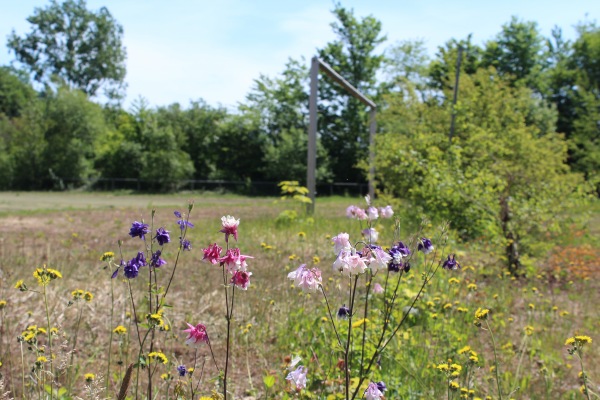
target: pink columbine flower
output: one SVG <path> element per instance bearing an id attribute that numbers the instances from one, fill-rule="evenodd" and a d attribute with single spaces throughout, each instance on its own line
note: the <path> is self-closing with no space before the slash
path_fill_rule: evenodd
<path id="1" fill-rule="evenodd" d="M 374 220 L 378 219 L 379 215 L 377 208 L 370 206 L 367 210 L 367 215 L 369 220 Z"/>
<path id="2" fill-rule="evenodd" d="M 224 257 L 219 258 L 220 265 L 225 267 L 228 273 L 234 274 L 237 271 L 247 271 L 247 264 L 245 260 L 248 258 L 254 258 L 246 255 L 241 255 L 239 248 L 228 249 Z"/>
<path id="3" fill-rule="evenodd" d="M 334 252 L 336 255 L 340 253 L 340 251 L 345 250 L 349 250 L 351 247 L 349 240 L 349 234 L 347 233 L 341 233 L 336 236 L 332 238 L 332 239 L 334 246 Z"/>
<path id="4" fill-rule="evenodd" d="M 370 195 L 366 194 L 364 198 L 367 205 L 368 206 L 372 205 L 371 204 L 371 200 Z"/>
<path id="5" fill-rule="evenodd" d="M 373 287 L 373 293 L 376 294 L 380 294 L 384 292 L 384 288 L 378 283 L 375 283 Z"/>
<path id="6" fill-rule="evenodd" d="M 381 269 L 387 269 L 389 262 L 393 259 L 389 253 L 378 247 L 370 250 L 370 256 L 369 265 L 372 271 L 375 272 Z"/>
<path id="7" fill-rule="evenodd" d="M 250 272 L 239 270 L 234 273 L 232 277 L 231 282 L 232 283 L 239 288 L 243 290 L 247 290 L 247 289 L 250 284 L 250 276 L 253 274 Z"/>
<path id="8" fill-rule="evenodd" d="M 306 377 L 308 371 L 306 367 L 302 366 L 298 366 L 298 368 L 287 375 L 286 380 L 287 380 L 293 383 L 297 391 L 304 389 L 306 386 L 307 381 Z"/>
<path id="9" fill-rule="evenodd" d="M 364 259 L 353 251 L 342 251 L 336 260 L 333 265 L 333 269 L 342 273 L 347 276 L 353 276 L 364 273 L 366 270 L 367 266 Z"/>
<path id="10" fill-rule="evenodd" d="M 191 346 L 196 347 L 204 343 L 208 343 L 209 339 L 208 340 L 208 335 L 206 330 L 206 326 L 200 323 L 194 326 L 186 322 L 189 328 L 183 331 L 189 334 L 188 338 L 186 340 L 186 344 Z"/>
<path id="11" fill-rule="evenodd" d="M 204 254 L 203 259 L 203 261 L 206 260 L 212 264 L 216 264 L 219 263 L 220 255 L 222 248 L 215 243 L 210 245 L 209 244 L 209 248 L 203 249 Z"/>
<path id="12" fill-rule="evenodd" d="M 364 393 L 366 400 L 379 400 L 383 399 L 383 394 L 379 389 L 376 383 L 372 382 L 368 385 L 368 386 Z"/>
<path id="13" fill-rule="evenodd" d="M 346 214 L 348 218 L 352 218 L 356 219 L 363 220 L 367 219 L 367 216 L 366 211 L 356 206 L 352 205 L 346 209 Z"/>
<path id="14" fill-rule="evenodd" d="M 229 235 L 233 235 L 236 242 L 238 238 L 238 233 L 237 229 L 241 220 L 237 219 L 237 220 L 232 216 L 228 215 L 221 218 L 222 224 L 222 228 L 219 232 L 225 233 L 225 239 L 227 243 L 228 241 Z"/>
<path id="15" fill-rule="evenodd" d="M 387 206 L 382 208 L 381 207 L 379 211 L 382 218 L 390 218 L 393 216 L 394 212 L 392 209 L 393 208 L 389 205 Z"/>
<path id="16" fill-rule="evenodd" d="M 295 285 L 305 291 L 317 291 L 322 284 L 322 277 L 320 269 L 314 268 L 310 269 L 306 268 L 306 264 L 302 264 L 296 271 L 293 271 L 288 274 L 288 279 L 294 280 Z"/>
<path id="17" fill-rule="evenodd" d="M 376 243 L 378 239 L 379 233 L 373 228 L 367 228 L 361 231 L 363 237 L 371 243 Z"/>

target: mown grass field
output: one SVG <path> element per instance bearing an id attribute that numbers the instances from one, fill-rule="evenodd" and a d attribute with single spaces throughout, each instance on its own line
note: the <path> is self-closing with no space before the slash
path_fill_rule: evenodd
<path id="1" fill-rule="evenodd" d="M 230 391 L 236 398 L 342 398 L 343 373 L 339 367 L 340 356 L 322 296 L 293 288 L 286 275 L 302 263 L 321 268 L 330 303 L 336 309 L 346 302 L 346 282 L 330 268 L 335 259 L 330 238 L 343 231 L 359 241 L 360 224 L 344 217 L 348 204 L 364 205 L 362 199 L 337 197 L 318 200 L 314 218 L 300 218 L 291 224 L 275 224 L 281 210 L 300 207 L 273 199 L 211 194 L 146 195 L 82 193 L 0 193 L 0 299 L 7 302 L 1 311 L 0 368 L 5 387 L 16 398 L 41 398 L 39 376 L 32 372 L 39 354 L 16 340 L 31 325 L 46 327 L 46 314 L 40 294 L 32 291 L 20 292 L 13 287 L 20 278 L 37 291 L 33 271 L 44 264 L 61 272 L 63 277 L 47 287 L 51 325 L 59 330 L 54 351 L 65 366 L 56 380 L 66 390 L 62 398 L 92 398 L 84 374 L 94 373 L 99 398 L 116 398 L 126 366 L 135 360 L 138 349 L 128 284 L 122 277 L 110 280 L 112 272 L 100 258 L 104 252 L 113 251 L 120 259 L 117 241 L 122 240 L 123 259 L 129 259 L 143 248 L 143 242 L 128 235 L 132 221 L 151 220 L 151 209 L 157 209 L 153 227 L 164 226 L 175 238 L 178 231 L 173 210 L 185 211 L 189 200 L 195 201 L 190 220 L 196 226 L 187 233 L 193 250 L 182 254 L 169 294 L 165 320 L 170 329 L 157 332 L 154 346 L 168 357 L 168 364 L 155 366 L 155 398 L 176 398 L 177 365 L 204 366 L 199 391 L 207 397 L 216 386 L 218 373 L 205 346 L 195 351 L 185 345 L 185 322 L 206 324 L 217 360 L 223 357 L 226 326 L 221 268 L 202 262 L 204 248 L 215 242 L 224 242 L 219 218 L 228 214 L 240 219 L 238 247 L 250 257 L 251 285 L 247 291 L 237 293 L 232 328 L 233 352 L 230 369 Z M 460 387 L 473 391 L 470 398 L 498 398 L 493 347 L 489 331 L 473 326 L 474 314 L 479 307 L 490 309 L 489 323 L 495 337 L 501 391 L 505 399 L 582 399 L 579 359 L 568 354 L 564 341 L 575 334 L 589 335 L 594 341 L 583 349 L 590 392 L 600 393 L 599 329 L 600 273 L 596 206 L 584 225 L 571 225 L 544 259 L 537 260 L 527 278 L 515 279 L 507 275 L 493 249 L 483 240 L 471 243 L 458 243 L 451 234 L 445 249 L 438 240 L 439 252 L 456 253 L 463 268 L 457 271 L 439 270 L 416 303 L 417 314 L 409 319 L 382 356 L 372 374 L 372 380 L 387 382 L 386 399 L 461 398 Z M 398 318 L 417 293 L 425 261 L 416 257 L 410 274 L 390 277 L 399 281 L 399 300 L 394 318 Z M 308 388 L 296 394 L 286 380 L 287 358 L 299 354 L 308 368 Z M 462 365 L 458 391 L 449 393 L 447 377 L 434 366 L 449 360 Z M 378 329 L 377 308 L 383 306 L 383 299 L 372 295 L 373 316 L 366 324 L 366 342 L 373 341 Z M 159 285 L 167 283 L 178 246 L 166 246 L 162 257 L 169 263 L 158 272 Z M 381 233 L 379 244 L 390 246 L 394 238 L 391 221 L 377 220 L 376 227 Z M 418 223 L 405 216 L 399 238 L 412 244 Z M 93 301 L 68 304 L 76 288 L 93 293 Z M 148 282 L 141 272 L 139 279 L 131 280 L 133 292 L 143 297 Z M 439 232 L 436 226 L 423 226 L 423 234 L 435 238 Z M 478 353 L 478 362 L 469 364 L 465 346 Z M 119 336 L 109 334 L 118 324 L 127 328 L 127 335 Z M 137 311 L 140 321 L 145 304 L 141 302 Z M 39 344 L 45 344 L 46 336 L 39 334 Z M 381 273 L 373 280 L 385 284 Z M 110 372 L 107 376 L 110 347 Z"/>

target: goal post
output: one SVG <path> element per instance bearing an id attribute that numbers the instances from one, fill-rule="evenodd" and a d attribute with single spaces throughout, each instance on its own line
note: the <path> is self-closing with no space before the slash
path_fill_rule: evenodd
<path id="1" fill-rule="evenodd" d="M 344 88 L 351 95 L 370 108 L 369 117 L 369 162 L 368 185 L 369 196 L 374 200 L 374 141 L 376 129 L 376 104 L 371 100 L 360 92 L 339 74 L 329 65 L 317 57 L 313 57 L 311 61 L 310 78 L 309 119 L 307 173 L 307 188 L 309 191 L 309 196 L 312 201 L 309 207 L 309 212 L 314 212 L 316 196 L 316 160 L 317 126 L 318 74 L 320 70 Z"/>

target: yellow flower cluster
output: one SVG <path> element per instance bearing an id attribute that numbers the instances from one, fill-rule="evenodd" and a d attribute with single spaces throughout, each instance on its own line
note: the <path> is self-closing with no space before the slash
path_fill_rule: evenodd
<path id="1" fill-rule="evenodd" d="M 166 364 L 168 363 L 168 360 L 166 356 L 161 352 L 152 352 L 148 354 L 148 356 L 151 362 L 152 361 L 161 362 L 161 363 Z"/>
<path id="2" fill-rule="evenodd" d="M 128 330 L 124 327 L 120 325 L 113 329 L 113 333 L 117 334 L 118 335 L 124 335 L 127 331 Z"/>
<path id="3" fill-rule="evenodd" d="M 572 345 L 577 347 L 581 347 L 585 344 L 589 344 L 593 343 L 591 337 L 584 335 L 579 335 L 572 337 L 568 338 L 565 342 L 565 345 L 569 346 Z"/>
<path id="4" fill-rule="evenodd" d="M 74 301 L 79 301 L 77 300 L 83 299 L 87 302 L 91 302 L 94 296 L 91 292 L 86 291 L 79 289 L 78 289 L 71 292 Z"/>
<path id="5" fill-rule="evenodd" d="M 106 252 L 102 255 L 100 260 L 104 262 L 108 262 L 113 260 L 115 256 L 114 252 L 110 251 L 108 252 Z"/>
<path id="6" fill-rule="evenodd" d="M 88 373 L 84 374 L 85 381 L 89 383 L 95 380 L 95 374 L 91 373 Z"/>
<path id="7" fill-rule="evenodd" d="M 475 318 L 478 320 L 484 320 L 488 318 L 489 313 L 489 309 L 486 309 L 478 308 L 475 313 Z"/>
<path id="8" fill-rule="evenodd" d="M 162 315 L 163 311 L 164 310 L 160 310 L 156 313 L 151 314 L 147 314 L 146 319 L 147 317 L 148 323 L 152 326 L 156 326 L 160 327 L 163 326 L 164 322 Z"/>
<path id="9" fill-rule="evenodd" d="M 52 268 L 48 268 L 44 265 L 42 268 L 38 268 L 34 271 L 33 276 L 37 279 L 39 286 L 46 286 L 53 280 L 57 279 L 62 278 L 62 274 L 58 271 Z M 20 289 L 22 288 L 15 286 Z M 22 285 L 22 281 L 21 282 Z"/>

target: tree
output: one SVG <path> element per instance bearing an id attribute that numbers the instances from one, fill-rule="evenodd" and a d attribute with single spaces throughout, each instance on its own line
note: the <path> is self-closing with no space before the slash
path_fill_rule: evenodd
<path id="1" fill-rule="evenodd" d="M 528 88 L 522 86 L 514 87 L 511 81 L 502 80 L 492 68 L 480 70 L 461 79 L 460 87 L 461 99 L 455 108 L 457 130 L 452 142 L 448 143 L 447 132 L 452 108 L 450 96 L 445 96 L 445 102 L 420 102 L 414 94 L 411 98 L 394 93 L 387 101 L 390 106 L 381 118 L 386 133 L 378 136 L 376 172 L 381 185 L 395 195 L 408 199 L 423 213 L 436 220 L 448 220 L 464 239 L 485 236 L 492 239 L 500 247 L 507 266 L 513 274 L 522 274 L 523 255 L 540 255 L 540 248 L 545 242 L 539 240 L 540 236 L 560 228 L 560 218 L 578 195 L 579 185 L 583 182 L 580 176 L 570 172 L 567 163 L 567 142 L 554 131 L 544 133 L 549 121 L 542 121 L 540 126 L 528 122 L 526 116 L 531 108 L 543 107 Z"/>
<path id="2" fill-rule="evenodd" d="M 32 87 L 30 86 L 25 77 L 8 67 L 0 67 L 0 119 L 3 114 L 8 118 L 18 117 L 29 102 L 30 102 L 36 97 L 36 93 Z"/>
<path id="3" fill-rule="evenodd" d="M 362 103 L 350 95 L 341 86 L 324 77 L 319 83 L 319 132 L 323 145 L 327 151 L 335 180 L 353 182 L 364 181 L 364 175 L 357 164 L 367 158 L 369 144 L 368 125 L 368 116 Z M 332 12 L 338 20 L 331 25 L 338 39 L 328 44 L 318 52 L 319 57 L 361 92 L 372 99 L 378 97 L 377 73 L 383 65 L 384 55 L 375 53 L 377 47 L 387 39 L 381 35 L 382 23 L 370 15 L 359 20 L 354 16 L 353 11 L 343 8 L 339 3 Z"/>
<path id="4" fill-rule="evenodd" d="M 69 0 L 59 4 L 56 0 L 52 0 L 48 7 L 35 9 L 34 14 L 26 20 L 33 26 L 31 32 L 20 38 L 14 31 L 9 36 L 7 45 L 15 54 L 17 60 L 28 68 L 36 81 L 46 84 L 50 83 L 55 75 L 71 87 L 79 89 L 91 96 L 97 95 L 98 90 L 103 87 L 108 98 L 117 98 L 124 88 L 125 66 L 126 52 L 122 42 L 123 29 L 112 16 L 106 7 L 102 7 L 96 13 L 87 9 L 85 0 Z"/>

